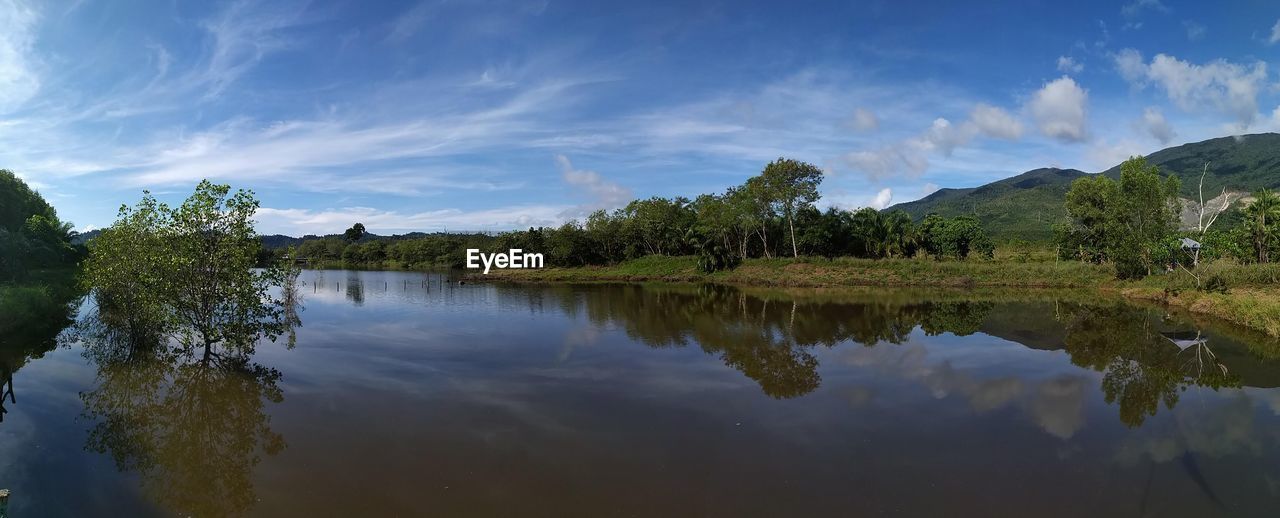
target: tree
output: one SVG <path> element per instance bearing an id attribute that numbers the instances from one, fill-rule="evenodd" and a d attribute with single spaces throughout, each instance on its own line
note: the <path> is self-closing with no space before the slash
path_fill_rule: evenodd
<path id="1" fill-rule="evenodd" d="M 1148 164 L 1144 157 L 1133 157 L 1121 164 L 1121 180 L 1113 195 L 1106 200 L 1108 254 L 1116 263 L 1118 278 L 1138 278 L 1150 274 L 1155 267 L 1168 261 L 1171 252 L 1169 245 L 1176 235 L 1180 219 L 1179 179 L 1174 175 L 1162 180 L 1157 167 Z"/>
<path id="2" fill-rule="evenodd" d="M 1116 198 L 1117 184 L 1111 179 L 1101 175 L 1079 178 L 1073 182 L 1066 199 L 1066 211 L 1072 220 L 1072 224 L 1060 230 L 1058 241 L 1060 255 L 1066 257 L 1075 257 L 1082 261 L 1102 262 L 1106 259 L 1107 237 L 1107 227 L 1110 216 L 1108 202 Z"/>
<path id="3" fill-rule="evenodd" d="M 55 268 L 74 263 L 79 259 L 81 249 L 71 245 L 72 230 L 70 224 L 59 220 L 55 210 L 35 191 L 10 171 L 0 169 L 0 282 L 24 279 L 29 270 Z"/>
<path id="4" fill-rule="evenodd" d="M 968 258 L 970 254 L 975 252 L 987 259 L 992 259 L 994 251 L 994 245 L 975 216 L 965 215 L 948 220 L 944 226 L 941 235 L 942 253 L 962 260 Z"/>
<path id="5" fill-rule="evenodd" d="M 622 230 L 622 224 L 619 216 L 610 214 L 604 210 L 596 210 L 588 216 L 584 229 L 589 240 L 599 248 L 599 253 L 605 263 L 613 263 L 619 261 L 623 258 L 622 253 L 625 248 L 619 242 L 618 238 Z"/>
<path id="6" fill-rule="evenodd" d="M 283 302 L 271 294 L 271 289 L 286 282 L 284 270 L 274 266 L 263 270 L 255 269 L 260 242 L 253 225 L 253 216 L 259 205 L 251 192 L 241 190 L 231 194 L 229 186 L 202 181 L 192 196 L 176 209 L 159 203 L 147 193 L 136 208 L 122 207 L 119 219 L 93 242 L 84 278 L 100 301 L 130 311 L 141 311 L 139 325 L 160 326 L 166 334 L 176 335 L 185 346 L 203 345 L 205 358 L 213 357 L 215 344 L 238 353 L 251 352 L 258 338 L 275 338 L 285 331 Z"/>
<path id="7" fill-rule="evenodd" d="M 812 205 L 819 197 L 817 189 L 823 178 L 823 172 L 817 167 L 807 163 L 789 159 L 780 158 L 765 167 L 761 175 L 765 189 L 770 195 L 771 201 L 779 205 L 789 227 L 794 256 L 798 258 L 798 249 L 794 219 L 795 214 L 798 209 Z"/>
<path id="8" fill-rule="evenodd" d="M 1255 200 L 1245 208 L 1245 225 L 1254 249 L 1256 260 L 1260 263 L 1269 263 L 1271 250 L 1279 240 L 1276 235 L 1280 233 L 1280 197 L 1266 188 L 1254 194 Z"/>
<path id="9" fill-rule="evenodd" d="M 358 222 L 344 232 L 344 238 L 349 243 L 354 243 L 362 239 L 367 234 L 365 226 L 361 223 Z"/>

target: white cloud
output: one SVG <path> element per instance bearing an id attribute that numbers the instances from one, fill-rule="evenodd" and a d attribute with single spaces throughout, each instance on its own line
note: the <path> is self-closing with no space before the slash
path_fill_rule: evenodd
<path id="1" fill-rule="evenodd" d="M 1176 135 L 1161 111 L 1157 108 L 1153 107 L 1147 107 L 1144 111 L 1141 123 L 1143 129 L 1162 144 L 1166 144 L 1173 139 Z"/>
<path id="2" fill-rule="evenodd" d="M 1075 61 L 1074 57 L 1064 56 L 1060 56 L 1057 60 L 1057 68 L 1060 72 L 1067 73 L 1078 74 L 1084 70 L 1084 65 Z"/>
<path id="3" fill-rule="evenodd" d="M 1094 142 L 1086 149 L 1084 157 L 1090 169 L 1100 171 L 1114 166 L 1133 156 L 1144 156 L 1146 152 L 1144 146 L 1132 140 L 1126 139 L 1116 141 Z"/>
<path id="4" fill-rule="evenodd" d="M 893 197 L 891 188 L 885 188 L 880 190 L 872 201 L 870 206 L 875 209 L 880 210 L 891 205 Z"/>
<path id="5" fill-rule="evenodd" d="M 594 199 L 585 209 L 612 208 L 622 206 L 633 199 L 632 191 L 613 182 L 608 181 L 595 171 L 581 170 L 575 169 L 569 159 L 563 155 L 557 155 L 555 159 L 561 171 L 563 180 L 567 183 L 585 190 Z"/>
<path id="6" fill-rule="evenodd" d="M 1272 27 L 1270 35 L 1268 40 L 1268 44 L 1274 44 L 1280 41 L 1280 20 L 1278 20 Z"/>
<path id="7" fill-rule="evenodd" d="M 1163 54 L 1156 55 L 1149 64 L 1143 62 L 1141 55 L 1135 50 L 1127 49 L 1115 55 L 1117 66 L 1122 76 L 1136 88 L 1144 88 L 1151 83 L 1166 92 L 1170 101 L 1185 111 L 1216 110 L 1235 119 L 1238 131 L 1247 129 L 1254 121 L 1258 113 L 1258 95 L 1267 85 L 1266 63 L 1259 61 L 1247 66 L 1218 59 L 1202 65 L 1194 64 Z"/>
<path id="8" fill-rule="evenodd" d="M 1049 137 L 1068 142 L 1076 142 L 1085 140 L 1087 136 L 1086 127 L 1088 94 L 1069 77 L 1064 76 L 1047 84 L 1035 93 L 1028 105 L 1028 110 L 1043 134 Z"/>
<path id="9" fill-rule="evenodd" d="M 1183 22 L 1188 40 L 1193 41 L 1201 40 L 1205 35 L 1207 31 L 1205 26 L 1193 21 L 1188 20 Z"/>
<path id="10" fill-rule="evenodd" d="M 21 2 L 12 1 L 0 3 L 0 27 L 4 28 L 0 35 L 0 113 L 10 112 L 31 98 L 39 91 L 41 84 L 32 55 L 35 25 L 39 17 L 34 9 Z"/>
<path id="11" fill-rule="evenodd" d="M 1126 48 L 1113 55 L 1117 68 L 1117 70 L 1126 81 L 1139 86 L 1145 82 L 1145 78 L 1147 73 L 1147 69 L 1141 53 L 1134 49 Z"/>
<path id="12" fill-rule="evenodd" d="M 927 143 L 918 139 L 910 139 L 899 143 L 884 146 L 877 149 L 851 152 L 842 157 L 844 162 L 854 169 L 865 173 L 870 179 L 875 180 L 901 175 L 913 177 L 921 174 L 928 169 L 929 164 L 927 152 L 932 147 Z"/>
<path id="13" fill-rule="evenodd" d="M 939 185 L 935 183 L 930 182 L 925 184 L 921 188 L 921 197 L 926 197 L 940 189 Z"/>
<path id="14" fill-rule="evenodd" d="M 953 152 L 955 148 L 968 143 L 976 133 L 976 126 L 968 124 L 954 125 L 944 118 L 936 118 L 930 128 L 924 133 L 923 138 L 930 148 L 937 150 L 948 156 Z"/>
<path id="15" fill-rule="evenodd" d="M 870 132 L 879 129 L 879 120 L 875 114 L 869 110 L 859 107 L 855 111 L 850 125 L 857 131 L 862 132 Z"/>
<path id="16" fill-rule="evenodd" d="M 1021 137 L 1023 130 L 1022 123 L 1003 109 L 985 104 L 980 102 L 971 112 L 970 119 L 980 132 L 988 136 L 1010 140 L 1015 140 Z"/>
<path id="17" fill-rule="evenodd" d="M 929 153 L 937 152 L 949 158 L 957 148 L 968 145 L 978 135 L 1002 139 L 1015 140 L 1021 137 L 1023 129 L 1019 121 L 1003 109 L 979 102 L 971 111 L 969 119 L 957 124 L 943 117 L 935 118 L 930 127 L 917 136 L 905 139 L 873 149 L 850 152 L 841 157 L 842 161 L 853 169 L 863 172 L 874 180 L 903 175 L 910 177 L 918 176 L 929 168 Z"/>
<path id="18" fill-rule="evenodd" d="M 349 207 L 312 210 L 308 209 L 294 209 L 260 208 L 255 216 L 259 232 L 265 234 L 281 234 L 297 236 L 308 234 L 320 235 L 338 232 L 356 222 L 361 222 L 373 233 L 400 233 L 416 231 L 493 231 L 557 225 L 565 221 L 561 214 L 569 207 L 552 205 L 523 205 L 471 211 L 449 208 L 413 213 L 388 211 L 365 207 Z"/>

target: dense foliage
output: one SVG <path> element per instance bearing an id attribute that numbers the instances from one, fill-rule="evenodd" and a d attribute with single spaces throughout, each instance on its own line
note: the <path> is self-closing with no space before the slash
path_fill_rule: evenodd
<path id="1" fill-rule="evenodd" d="M 175 336 L 186 345 L 203 345 L 207 356 L 215 343 L 238 352 L 249 351 L 260 337 L 274 338 L 286 330 L 286 310 L 283 299 L 271 294 L 271 288 L 291 283 L 289 272 L 280 268 L 254 269 L 260 246 L 251 218 L 259 206 L 252 193 L 242 190 L 231 194 L 229 186 L 201 182 L 193 195 L 178 207 L 169 207 L 148 194 L 134 207 L 123 206 L 115 223 L 90 242 L 90 254 L 82 274 L 86 285 L 94 295 L 105 324 L 135 337 L 159 334 Z"/>
<path id="2" fill-rule="evenodd" d="M 296 256 L 314 261 L 410 268 L 430 265 L 462 266 L 467 248 L 490 250 L 520 249 L 544 254 L 548 265 L 567 267 L 610 264 L 649 255 L 698 255 L 700 268 L 708 272 L 735 267 L 743 258 L 808 255 L 829 257 L 898 258 L 926 254 L 933 257 L 963 259 L 975 255 L 990 258 L 995 246 L 975 217 L 967 216 L 948 218 L 932 215 L 917 223 L 903 211 L 885 213 L 867 207 L 854 212 L 832 208 L 822 212 L 815 207 L 822 173 L 816 166 L 793 160 L 779 159 L 765 166 L 762 173 L 720 194 L 703 194 L 693 199 L 655 197 L 634 201 L 615 211 L 596 210 L 583 221 L 570 221 L 558 227 L 543 227 L 504 233 L 496 236 L 439 234 L 407 239 L 387 239 L 368 236 L 358 223 L 341 236 L 302 242 Z"/>
<path id="3" fill-rule="evenodd" d="M 80 257 L 79 249 L 71 245 L 72 232 L 70 223 L 62 222 L 58 217 L 55 210 L 35 191 L 10 171 L 0 169 L 0 283 L 26 280 L 32 270 L 54 268 L 74 264 Z"/>
<path id="4" fill-rule="evenodd" d="M 1263 188 L 1246 201 L 1240 218 L 1217 220 L 1223 223 L 1216 228 L 1206 227 L 1195 230 L 1179 230 L 1180 182 L 1177 176 L 1162 177 L 1157 168 L 1139 156 L 1122 163 L 1119 182 L 1103 175 L 1081 178 L 1074 182 L 1064 204 L 1071 223 L 1057 226 L 1055 236 L 1060 257 L 1095 263 L 1114 263 L 1119 278 L 1139 278 L 1161 270 L 1192 266 L 1202 260 L 1231 259 L 1244 263 L 1269 263 L 1280 250 L 1280 197 Z M 1201 244 L 1199 250 L 1184 248 L 1180 238 L 1189 238 Z"/>
<path id="5" fill-rule="evenodd" d="M 1095 262 L 1114 261 L 1118 278 L 1140 278 L 1173 264 L 1179 247 L 1176 239 L 1181 208 L 1178 192 L 1181 184 L 1176 176 L 1164 177 L 1142 157 L 1134 157 L 1123 164 L 1119 183 L 1106 176 L 1087 177 L 1076 180 L 1067 196 L 1066 209 L 1072 224 L 1060 226 L 1057 233 L 1059 252 L 1063 257 Z"/>

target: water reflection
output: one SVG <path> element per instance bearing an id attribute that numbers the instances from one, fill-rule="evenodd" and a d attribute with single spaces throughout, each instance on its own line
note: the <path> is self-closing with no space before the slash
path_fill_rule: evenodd
<path id="1" fill-rule="evenodd" d="M 8 332 L 0 332 L 0 424 L 9 410 L 5 405 L 15 405 L 17 401 L 14 377 L 18 371 L 29 363 L 40 358 L 57 347 L 59 334 L 74 321 L 74 317 L 81 297 L 72 290 L 61 290 L 67 293 L 64 299 L 59 301 L 45 314 L 27 315 L 23 321 L 13 322 L 5 322 Z"/>
<path id="2" fill-rule="evenodd" d="M 964 336 L 979 332 L 1017 342 L 1031 348 L 1066 351 L 1073 364 L 1102 373 L 1101 388 L 1107 402 L 1117 405 L 1121 422 L 1137 427 L 1163 407 L 1172 409 L 1187 387 L 1240 387 L 1243 381 L 1214 350 L 1215 339 L 1202 330 L 1188 328 L 1158 311 L 1119 303 L 1073 300 L 1052 302 L 1052 319 L 1043 318 L 1046 312 L 1028 311 L 1025 304 L 1004 304 L 964 294 L 965 300 L 930 300 L 913 296 L 792 294 L 709 285 L 695 287 L 619 285 L 596 289 L 542 288 L 529 292 L 531 306 L 550 302 L 569 314 L 583 313 L 597 327 L 618 327 L 634 340 L 656 348 L 696 346 L 756 382 L 765 394 L 780 399 L 799 397 L 816 390 L 822 382 L 816 348 L 832 348 L 843 342 L 891 348 L 907 342 L 917 329 L 926 336 L 948 335 Z M 1033 410 L 1047 431 L 1061 437 L 1071 436 L 1079 425 L 1083 377 L 1061 377 L 1036 386 Z M 996 408 L 1027 390 L 1020 377 L 979 382 L 945 365 L 930 369 L 924 381 L 939 393 L 956 392 L 967 394 L 976 410 Z M 1262 359 L 1238 354 L 1235 360 L 1255 365 Z M 905 358 L 884 359 L 905 366 Z"/>
<path id="3" fill-rule="evenodd" d="M 1122 305 L 1106 306 L 1077 306 L 1063 312 L 1060 318 L 1065 327 L 1064 342 L 1074 364 L 1103 372 L 1102 390 L 1107 402 L 1118 404 L 1121 421 L 1130 426 L 1140 426 L 1147 417 L 1155 416 L 1160 404 L 1171 410 L 1177 403 L 1181 392 L 1192 386 L 1213 388 L 1238 387 L 1242 383 L 1212 352 L 1208 345 L 1208 338 L 1199 331 L 1163 331 L 1147 311 Z M 1195 337 L 1190 344 L 1180 348 L 1178 338 L 1189 335 Z"/>
<path id="4" fill-rule="evenodd" d="M 238 344 L 205 343 L 198 346 L 176 340 L 162 330 L 120 325 L 127 320 L 98 307 L 81 318 L 67 337 L 82 346 L 82 355 L 97 367 L 93 387 L 79 394 L 83 405 L 82 417 L 90 423 L 84 449 L 109 456 L 119 471 L 137 473 L 143 494 L 152 502 L 172 513 L 196 516 L 231 516 L 243 514 L 258 501 L 251 475 L 263 456 L 274 456 L 287 446 L 283 436 L 271 428 L 268 406 L 283 401 L 279 371 L 252 361 L 253 348 Z M 291 348 L 296 338 L 301 299 L 295 286 L 287 286 L 282 293 L 284 330 Z"/>

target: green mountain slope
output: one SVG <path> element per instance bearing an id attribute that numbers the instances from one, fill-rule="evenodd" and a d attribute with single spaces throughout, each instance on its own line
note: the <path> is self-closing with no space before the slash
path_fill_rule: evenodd
<path id="1" fill-rule="evenodd" d="M 931 212 L 948 217 L 969 214 L 976 215 L 987 230 L 998 239 L 1024 239 L 1036 241 L 1046 241 L 1052 237 L 1052 225 L 1066 216 L 1063 201 L 1072 181 L 1088 174 L 1074 169 L 1041 168 L 976 188 L 958 189 L 941 189 L 920 200 L 895 205 L 885 210 L 904 210 L 918 220 Z"/>
<path id="2" fill-rule="evenodd" d="M 1046 241 L 1052 238 L 1052 225 L 1065 219 L 1064 201 L 1071 182 L 1088 173 L 1072 169 L 1043 168 L 975 188 L 940 190 L 923 199 L 892 206 L 884 210 L 903 209 L 918 219 L 932 212 L 949 217 L 965 214 L 976 215 L 997 240 L 1024 239 L 1034 241 Z M 1197 199 L 1200 176 L 1205 164 L 1210 164 L 1204 187 L 1206 199 L 1215 197 L 1225 188 L 1237 192 L 1280 187 L 1280 134 L 1267 133 L 1214 139 L 1168 148 L 1148 155 L 1147 160 L 1165 173 L 1181 177 L 1183 198 Z M 1101 173 L 1118 179 L 1120 170 L 1117 165 Z"/>
<path id="3" fill-rule="evenodd" d="M 1217 196 L 1224 187 L 1233 191 L 1252 191 L 1262 188 L 1274 188 L 1280 185 L 1280 134 L 1265 133 L 1233 137 L 1225 137 L 1177 146 L 1158 151 L 1147 156 L 1149 162 L 1159 167 L 1162 173 L 1177 175 L 1182 179 L 1182 190 L 1186 198 L 1198 197 L 1198 182 L 1207 162 L 1209 167 L 1205 180 L 1205 198 Z M 1101 173 L 1118 179 L 1120 170 L 1118 165 Z"/>

